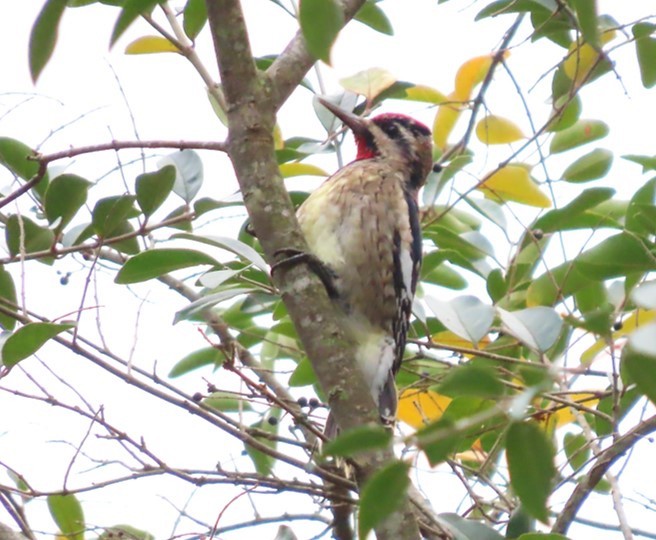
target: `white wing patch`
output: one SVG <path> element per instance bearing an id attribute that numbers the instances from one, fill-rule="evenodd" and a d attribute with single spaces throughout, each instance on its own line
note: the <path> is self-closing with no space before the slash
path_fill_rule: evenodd
<path id="1" fill-rule="evenodd" d="M 412 299 L 412 287 L 414 268 L 415 264 L 411 256 L 410 250 L 408 250 L 406 246 L 401 245 L 399 257 L 404 288 L 404 293 L 410 302 Z"/>

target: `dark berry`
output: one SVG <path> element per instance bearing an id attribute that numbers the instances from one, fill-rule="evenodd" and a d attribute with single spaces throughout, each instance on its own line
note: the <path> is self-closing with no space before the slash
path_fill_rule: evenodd
<path id="1" fill-rule="evenodd" d="M 310 408 L 312 409 L 316 408 L 320 406 L 320 403 L 318 399 L 316 398 L 311 398 L 308 402 Z"/>
<path id="2" fill-rule="evenodd" d="M 308 399 L 305 397 L 300 397 L 299 399 L 298 397 L 297 404 L 302 408 L 307 407 L 308 405 Z"/>
<path id="3" fill-rule="evenodd" d="M 199 402 L 203 399 L 203 395 L 199 392 L 197 392 L 193 394 L 192 399 L 195 402 Z"/>
<path id="4" fill-rule="evenodd" d="M 278 424 L 278 420 L 276 417 L 272 416 L 271 416 L 267 418 L 267 423 L 268 421 L 269 425 L 274 426 Z"/>

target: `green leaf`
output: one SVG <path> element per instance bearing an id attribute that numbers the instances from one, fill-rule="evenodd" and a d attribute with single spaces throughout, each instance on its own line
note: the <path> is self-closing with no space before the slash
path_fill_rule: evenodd
<path id="1" fill-rule="evenodd" d="M 207 17 L 206 5 L 205 0 L 188 0 L 183 11 L 183 28 L 186 34 L 192 41 L 195 40 L 198 35 L 206 23 Z"/>
<path id="2" fill-rule="evenodd" d="M 649 398 L 654 403 L 656 403 L 656 323 L 652 323 L 641 327 L 632 333 L 629 339 L 629 346 L 624 348 L 622 361 L 624 367 L 641 392 Z"/>
<path id="3" fill-rule="evenodd" d="M 654 233 L 656 223 L 653 222 L 656 199 L 656 178 L 652 178 L 640 187 L 633 195 L 626 211 L 625 226 L 626 230 L 642 236 L 649 237 Z"/>
<path id="4" fill-rule="evenodd" d="M 116 242 L 112 242 L 112 247 L 117 250 L 127 255 L 134 255 L 140 252 L 140 247 L 134 227 L 129 222 L 125 221 L 118 225 L 118 228 L 113 232 L 114 236 L 118 237 L 127 235 L 127 237 L 120 241 Z"/>
<path id="5" fill-rule="evenodd" d="M 567 458 L 572 470 L 577 471 L 584 466 L 590 456 L 590 447 L 585 436 L 581 433 L 576 434 L 572 433 L 566 433 L 564 437 L 563 446 Z"/>
<path id="6" fill-rule="evenodd" d="M 303 358 L 298 364 L 290 376 L 288 383 L 290 387 L 299 387 L 312 385 L 317 382 L 317 378 L 311 363 L 307 358 Z"/>
<path id="7" fill-rule="evenodd" d="M 267 263 L 255 249 L 241 241 L 228 237 L 223 237 L 208 235 L 203 236 L 183 233 L 175 235 L 175 238 L 185 239 L 199 242 L 221 248 L 231 252 L 243 259 L 252 264 L 260 270 L 268 274 L 269 269 Z"/>
<path id="8" fill-rule="evenodd" d="M 11 215 L 7 221 L 5 233 L 6 242 L 11 255 L 15 256 L 22 252 L 30 253 L 49 250 L 54 245 L 55 239 L 54 233 L 49 229 L 41 227 L 28 218 L 15 215 Z"/>
<path id="9" fill-rule="evenodd" d="M 568 93 L 557 98 L 555 103 L 553 113 L 546 131 L 557 132 L 571 127 L 577 122 L 581 114 L 582 106 L 580 97 L 577 95 L 572 98 Z"/>
<path id="10" fill-rule="evenodd" d="M 29 59 L 30 71 L 33 82 L 36 83 L 37 79 L 50 58 L 53 52 L 57 39 L 59 22 L 67 4 L 66 0 L 48 0 L 44 5 L 38 16 L 31 30 L 29 44 Z"/>
<path id="11" fill-rule="evenodd" d="M 260 451 L 249 444 L 245 443 L 245 449 L 252 461 L 258 474 L 266 477 L 270 475 L 273 469 L 275 463 L 275 459 L 269 455 Z M 268 413 L 265 418 L 251 425 L 251 429 L 258 429 L 275 436 L 278 432 L 280 413 L 280 409 L 271 409 Z M 276 440 L 254 435 L 255 438 L 263 444 L 272 449 L 276 448 L 277 444 Z M 269 421 L 269 417 L 275 419 L 274 421 Z"/>
<path id="12" fill-rule="evenodd" d="M 189 212 L 189 206 L 185 204 L 175 209 L 165 216 L 163 221 L 167 221 L 175 218 L 179 218 L 184 215 L 188 216 Z M 181 230 L 186 232 L 190 232 L 193 230 L 191 222 L 191 218 L 186 218 L 174 223 L 167 225 L 171 228 Z"/>
<path id="13" fill-rule="evenodd" d="M 454 540 L 503 540 L 503 537 L 496 531 L 487 525 L 483 523 L 468 519 L 463 518 L 457 514 L 453 513 L 441 513 L 437 516 L 440 523 L 442 524 L 453 534 Z"/>
<path id="14" fill-rule="evenodd" d="M 62 174 L 51 181 L 45 193 L 45 211 L 48 221 L 51 225 L 59 220 L 56 228 L 59 232 L 69 223 L 78 211 L 85 203 L 87 199 L 88 188 L 91 184 L 88 180 L 73 174 Z"/>
<path id="15" fill-rule="evenodd" d="M 486 288 L 491 300 L 495 303 L 497 302 L 507 294 L 508 290 L 507 284 L 500 268 L 496 268 L 489 273 L 486 280 Z"/>
<path id="16" fill-rule="evenodd" d="M 208 347 L 194 351 L 175 363 L 168 375 L 172 379 L 188 373 L 198 368 L 210 365 L 216 368 L 222 365 L 225 360 L 225 354 L 216 347 Z"/>
<path id="17" fill-rule="evenodd" d="M 589 285 L 590 279 L 597 280 L 604 280 L 637 272 L 644 272 L 652 270 L 654 266 L 652 251 L 656 250 L 651 244 L 641 240 L 630 234 L 621 233 L 610 237 L 583 253 L 573 261 L 566 262 L 533 280 L 527 291 L 527 302 L 531 305 L 552 305 L 557 302 L 560 297 L 566 298 L 585 286 Z"/>
<path id="18" fill-rule="evenodd" d="M 656 64 L 653 59 L 656 58 L 656 39 L 650 36 L 656 31 L 656 24 L 645 22 L 639 22 L 632 26 L 632 32 L 635 39 L 637 57 L 640 70 L 642 83 L 645 88 L 652 88 L 656 83 Z"/>
<path id="19" fill-rule="evenodd" d="M 509 428 L 506 434 L 506 453 L 511 485 L 527 512 L 543 522 L 547 522 L 549 514 L 546 504 L 552 488 L 552 483 L 556 473 L 554 462 L 554 448 L 542 429 L 534 423 L 528 422 L 514 422 Z"/>
<path id="20" fill-rule="evenodd" d="M 201 297 L 184 308 L 176 312 L 174 319 L 174 324 L 183 320 L 187 320 L 205 309 L 207 309 L 219 303 L 236 297 L 242 295 L 251 293 L 256 290 L 252 288 L 235 288 L 231 289 L 227 289 L 216 293 Z"/>
<path id="21" fill-rule="evenodd" d="M 540 352 L 546 352 L 557 340 L 563 325 L 562 319 L 555 310 L 549 307 L 539 306 L 517 311 L 509 312 L 497 306 L 497 311 L 507 332 L 529 347 Z"/>
<path id="22" fill-rule="evenodd" d="M 220 265 L 215 259 L 205 253 L 195 250 L 180 248 L 165 248 L 163 249 L 150 249 L 136 255 L 128 260 L 118 272 L 115 279 L 115 283 L 122 284 L 128 284 L 140 282 L 159 277 L 163 274 L 189 267 L 201 265 L 210 265 L 215 266 Z"/>
<path id="23" fill-rule="evenodd" d="M 207 406 L 222 412 L 240 412 L 251 411 L 253 408 L 247 399 L 236 393 L 217 391 L 204 398 L 201 403 Z"/>
<path id="24" fill-rule="evenodd" d="M 37 156 L 37 152 L 20 141 L 7 137 L 0 137 L 0 163 L 6 167 L 14 174 L 24 180 L 29 180 L 37 174 L 39 170 L 39 165 L 37 161 L 28 158 Z"/>
<path id="25" fill-rule="evenodd" d="M 322 454 L 332 456 L 351 457 L 363 452 L 379 449 L 386 448 L 392 440 L 392 434 L 390 430 L 380 425 L 366 425 L 352 429 L 341 434 L 334 439 L 326 443 L 322 449 Z"/>
<path id="26" fill-rule="evenodd" d="M 155 6 L 164 0 L 125 0 L 120 14 L 114 26 L 110 40 L 110 49 L 132 23 L 143 13 L 150 13 Z"/>
<path id="27" fill-rule="evenodd" d="M 16 311 L 17 303 L 16 288 L 11 274 L 2 266 L 0 266 L 0 301 L 2 306 L 7 310 L 14 312 Z M 0 326 L 7 331 L 11 331 L 16 327 L 17 319 L 5 313 L 0 313 Z"/>
<path id="28" fill-rule="evenodd" d="M 83 511 L 81 506 L 74 494 L 67 494 L 65 495 L 50 495 L 47 499 L 48 507 L 52 517 L 63 535 L 69 540 L 84 540 L 85 523 Z"/>
<path id="29" fill-rule="evenodd" d="M 571 202 L 564 207 L 552 210 L 546 213 L 536 221 L 532 229 L 539 229 L 545 232 L 550 232 L 568 229 L 568 224 L 571 223 L 583 213 L 588 210 L 613 197 L 616 192 L 611 188 L 590 188 L 585 190 Z"/>
<path id="30" fill-rule="evenodd" d="M 525 533 L 530 533 L 535 530 L 535 519 L 526 513 L 526 512 L 520 503 L 515 509 L 510 516 L 506 530 L 506 538 L 511 539 L 516 538 Z"/>
<path id="31" fill-rule="evenodd" d="M 168 165 L 173 165 L 176 170 L 175 183 L 174 181 L 173 192 L 179 196 L 189 205 L 200 189 L 202 185 L 204 177 L 202 161 L 197 153 L 192 150 L 183 150 L 169 154 L 158 161 L 160 169 Z"/>
<path id="32" fill-rule="evenodd" d="M 4 341 L 1 352 L 2 364 L 8 367 L 12 367 L 23 359 L 27 358 L 37 352 L 46 342 L 62 332 L 75 327 L 75 324 L 65 324 L 45 323 L 40 322 L 26 324 L 17 330 Z"/>
<path id="33" fill-rule="evenodd" d="M 534 29 L 531 39 L 534 41 L 545 37 L 560 46 L 566 48 L 571 44 L 571 38 L 572 22 L 569 13 L 565 14 L 562 10 L 557 7 L 552 7 L 555 2 L 550 0 L 545 1 L 541 0 L 536 0 L 531 3 L 538 4 L 550 4 L 547 9 L 540 10 L 534 9 L 530 10 L 531 16 L 531 23 Z"/>
<path id="34" fill-rule="evenodd" d="M 654 270 L 654 244 L 642 241 L 631 234 L 622 233 L 608 238 L 593 248 L 586 251 L 575 259 L 576 268 L 593 279 L 602 280 L 635 272 Z"/>
<path id="35" fill-rule="evenodd" d="M 622 158 L 627 160 L 638 164 L 642 166 L 642 170 L 643 174 L 648 171 L 652 170 L 656 170 L 656 156 L 632 155 L 623 155 Z"/>
<path id="36" fill-rule="evenodd" d="M 555 134 L 550 145 L 550 152 L 554 154 L 563 152 L 605 137 L 610 132 L 607 124 L 601 121 L 595 120 L 579 120 L 576 124 Z"/>
<path id="37" fill-rule="evenodd" d="M 585 182 L 598 179 L 605 176 L 610 169 L 613 159 L 613 153 L 608 150 L 599 148 L 594 150 L 578 159 L 568 167 L 563 173 L 563 177 L 567 182 L 578 183 Z"/>
<path id="38" fill-rule="evenodd" d="M 211 289 L 216 289 L 222 285 L 222 284 L 241 272 L 238 270 L 210 270 L 199 277 L 198 282 L 204 287 Z"/>
<path id="39" fill-rule="evenodd" d="M 441 260 L 439 265 L 432 268 L 422 266 L 422 274 L 421 281 L 424 282 L 431 283 L 455 290 L 460 290 L 465 289 L 468 283 L 461 275 L 458 271 L 452 268 Z M 436 252 L 434 252 L 440 259 L 443 257 Z"/>
<path id="40" fill-rule="evenodd" d="M 522 13 L 527 12 L 532 13 L 536 11 L 544 11 L 548 14 L 555 12 L 558 6 L 555 0 L 497 0 L 488 4 L 476 15 L 475 20 L 479 20 L 488 17 L 494 17 L 499 15 L 518 12 Z"/>
<path id="41" fill-rule="evenodd" d="M 599 46 L 599 30 L 596 0 L 572 0 L 573 6 L 575 9 L 578 22 L 578 26 L 582 34 L 583 40 L 588 43 L 595 46 Z"/>
<path id="42" fill-rule="evenodd" d="M 436 389 L 440 394 L 453 397 L 464 396 L 491 398 L 503 396 L 505 392 L 505 388 L 494 369 L 488 366 L 477 365 L 470 362 L 450 369 L 446 376 Z"/>
<path id="43" fill-rule="evenodd" d="M 623 392 L 620 397 L 619 404 L 616 404 L 615 397 L 611 391 L 608 396 L 601 399 L 597 406 L 597 410 L 613 418 L 619 423 L 639 400 L 642 394 L 637 387 L 632 387 Z M 615 428 L 608 420 L 596 414 L 595 419 L 595 431 L 601 437 L 607 436 L 612 434 Z"/>
<path id="44" fill-rule="evenodd" d="M 368 26 L 378 32 L 388 35 L 393 35 L 393 29 L 391 23 L 386 15 L 381 8 L 378 7 L 375 2 L 371 0 L 367 0 L 365 3 L 355 15 L 354 19 Z"/>
<path id="45" fill-rule="evenodd" d="M 171 165 L 167 165 L 155 172 L 142 174 L 137 177 L 135 183 L 136 199 L 139 206 L 145 215 L 149 217 L 162 205 L 170 193 L 173 187 L 176 175 L 176 168 Z"/>
<path id="46" fill-rule="evenodd" d="M 447 303 L 426 295 L 425 301 L 433 312 L 444 325 L 455 334 L 475 344 L 479 342 L 490 330 L 494 317 L 494 309 L 490 306 L 483 304 L 478 298 L 469 295 L 455 298 Z"/>
<path id="47" fill-rule="evenodd" d="M 420 429 L 417 433 L 417 439 L 419 448 L 423 450 L 431 466 L 435 466 L 442 462 L 455 451 L 458 445 L 461 435 L 457 433 L 453 432 L 453 421 L 443 415 L 440 419 Z"/>
<path id="48" fill-rule="evenodd" d="M 330 52 L 339 32 L 344 24 L 343 14 L 339 3 L 334 0 L 301 0 L 300 5 L 299 19 L 301 30 L 310 54 L 316 58 L 330 65 Z"/>
<path id="49" fill-rule="evenodd" d="M 123 225 L 128 218 L 132 217 L 135 210 L 133 204 L 136 198 L 131 195 L 120 195 L 103 198 L 97 201 L 92 212 L 92 223 L 95 233 L 100 237 L 106 239 L 116 235 L 118 231 Z"/>
<path id="50" fill-rule="evenodd" d="M 408 475 L 410 465 L 401 461 L 395 461 L 385 466 L 370 477 L 361 490 L 358 527 L 359 537 L 363 539 L 380 523 L 398 509 L 401 504 L 410 483 Z"/>

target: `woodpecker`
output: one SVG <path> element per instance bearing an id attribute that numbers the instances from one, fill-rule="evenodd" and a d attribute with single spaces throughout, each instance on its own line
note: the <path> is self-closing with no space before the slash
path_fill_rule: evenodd
<path id="1" fill-rule="evenodd" d="M 432 167 L 432 140 L 430 130 L 418 121 L 401 114 L 382 114 L 370 119 L 354 115 L 324 100 L 319 101 L 354 133 L 357 150 L 356 159 L 335 173 L 307 198 L 297 211 L 298 220 L 316 264 L 312 266 L 322 280 L 328 293 L 344 315 L 343 326 L 356 345 L 356 360 L 369 386 L 383 422 L 391 425 L 396 417 L 397 395 L 394 380 L 402 362 L 413 301 L 422 259 L 422 246 L 417 197 Z M 335 422 L 329 416 L 325 431 L 329 438 L 336 434 Z"/>

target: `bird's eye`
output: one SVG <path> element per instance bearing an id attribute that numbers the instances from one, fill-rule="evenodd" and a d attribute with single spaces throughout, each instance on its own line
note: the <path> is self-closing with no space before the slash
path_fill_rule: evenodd
<path id="1" fill-rule="evenodd" d="M 397 125 L 393 123 L 392 123 L 388 125 L 386 130 L 385 130 L 389 136 L 393 137 L 397 137 L 399 134 L 399 129 Z"/>

